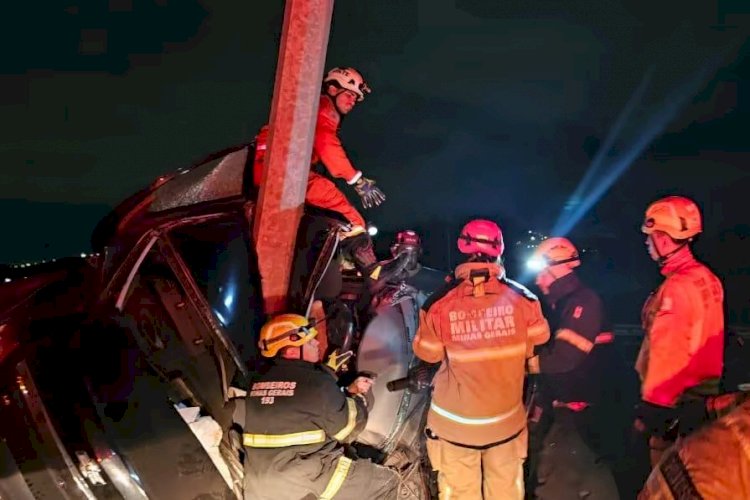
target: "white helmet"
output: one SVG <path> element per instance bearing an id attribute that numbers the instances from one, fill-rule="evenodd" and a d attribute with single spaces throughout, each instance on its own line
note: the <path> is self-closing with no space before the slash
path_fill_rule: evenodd
<path id="1" fill-rule="evenodd" d="M 357 102 L 363 101 L 365 94 L 369 94 L 371 90 L 360 73 L 355 68 L 341 68 L 337 67 L 330 70 L 326 75 L 323 81 L 323 85 L 332 84 L 339 88 L 352 91 L 357 95 Z"/>
<path id="2" fill-rule="evenodd" d="M 532 270 L 537 272 L 552 266 L 563 265 L 568 268 L 572 269 L 580 265 L 580 259 L 578 251 L 574 245 L 568 239 L 561 237 L 551 237 L 544 240 L 536 249 L 531 259 L 527 262 L 527 266 Z"/>

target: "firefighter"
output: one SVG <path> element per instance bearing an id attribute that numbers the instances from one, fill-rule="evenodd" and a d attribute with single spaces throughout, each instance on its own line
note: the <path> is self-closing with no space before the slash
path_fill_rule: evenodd
<path id="1" fill-rule="evenodd" d="M 342 121 L 371 90 L 360 73 L 352 68 L 332 68 L 323 79 L 314 138 L 311 165 L 322 164 L 331 176 L 343 180 L 354 189 L 366 209 L 378 206 L 385 200 L 385 195 L 376 185 L 375 181 L 366 177 L 352 165 L 339 139 L 338 132 Z M 313 169 L 309 174 L 305 201 L 310 205 L 337 212 L 347 219 L 351 227 L 341 235 L 345 238 L 342 246 L 364 276 L 374 282 L 387 276 L 375 255 L 371 239 L 367 233 L 365 220 L 333 182 Z M 264 159 L 267 146 L 269 128 L 266 124 L 255 137 L 254 184 L 258 187 L 262 180 Z"/>
<path id="2" fill-rule="evenodd" d="M 644 488 L 638 496 L 639 500 L 726 499 L 750 499 L 750 409 L 750 400 L 747 395 L 736 394 L 732 397 L 742 396 L 746 401 L 723 417 L 682 440 L 666 452 L 652 472 Z"/>
<path id="3" fill-rule="evenodd" d="M 594 463 L 602 458 L 612 459 L 617 452 L 618 434 L 624 425 L 616 425 L 618 412 L 614 411 L 617 389 L 612 383 L 622 375 L 617 369 L 617 356 L 614 350 L 614 337 L 600 296 L 580 280 L 575 271 L 581 262 L 578 250 L 567 238 L 552 237 L 544 240 L 536 249 L 528 264 L 536 273 L 536 283 L 543 295 L 553 336 L 550 342 L 537 349 L 537 355 L 530 364 L 539 375 L 541 389 L 540 406 L 535 413 L 542 412 L 541 423 L 531 437 L 530 490 L 534 488 L 537 460 L 541 469 L 546 469 L 546 475 L 552 474 L 553 463 L 543 463 L 551 458 L 541 453 L 543 441 L 553 425 L 557 427 L 555 434 L 566 435 L 577 432 L 593 454 Z M 587 491 L 585 481 L 581 481 L 580 492 Z"/>
<path id="4" fill-rule="evenodd" d="M 427 363 L 441 363 L 433 380 L 433 395 L 427 419 L 427 450 L 433 469 L 437 471 L 440 499 L 522 499 L 524 491 L 522 468 L 527 446 L 526 412 L 522 401 L 526 359 L 532 355 L 534 346 L 546 342 L 549 337 L 549 329 L 537 298 L 523 286 L 507 278 L 500 260 L 504 247 L 501 229 L 489 220 L 474 220 L 464 226 L 457 241 L 459 251 L 467 256 L 467 261 L 456 268 L 454 279 L 442 290 L 433 294 L 420 310 L 420 324 L 413 343 L 415 355 Z"/>
<path id="5" fill-rule="evenodd" d="M 693 200 L 680 196 L 670 196 L 656 201 L 647 208 L 642 226 L 649 255 L 659 266 L 665 281 L 648 298 L 642 310 L 642 321 L 645 334 L 635 366 L 641 380 L 641 397 L 634 429 L 647 435 L 652 466 L 656 464 L 664 450 L 680 435 L 686 435 L 703 422 L 707 397 L 718 393 L 723 364 L 724 319 L 722 282 L 707 267 L 693 256 L 690 244 L 702 230 L 701 212 Z"/>
<path id="6" fill-rule="evenodd" d="M 245 449 L 245 498 L 254 500 L 273 499 L 395 499 L 400 479 L 396 472 L 363 459 L 353 460 L 345 455 L 343 444 L 352 441 L 366 424 L 368 412 L 374 405 L 370 389 L 373 379 L 359 376 L 345 389 L 339 387 L 333 371 L 318 363 L 320 356 L 316 329 L 302 315 L 284 314 L 271 319 L 261 330 L 259 343 L 262 355 L 274 359 L 274 363 L 266 373 L 253 383 L 246 397 L 246 419 L 243 438 Z"/>
<path id="7" fill-rule="evenodd" d="M 395 241 L 390 248 L 392 259 L 401 262 L 397 272 L 394 272 L 394 280 L 399 281 L 405 281 L 419 273 L 421 267 L 419 260 L 422 254 L 421 237 L 413 230 L 401 230 L 396 235 Z"/>

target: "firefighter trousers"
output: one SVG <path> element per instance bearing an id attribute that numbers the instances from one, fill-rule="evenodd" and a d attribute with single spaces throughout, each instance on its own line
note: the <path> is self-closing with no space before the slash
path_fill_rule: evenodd
<path id="1" fill-rule="evenodd" d="M 519 500 L 524 499 L 523 463 L 526 456 L 527 440 L 527 430 L 524 430 L 519 436 L 508 442 L 485 449 L 468 448 L 451 443 L 441 439 L 427 439 L 427 451 L 433 470 L 438 471 L 438 483 L 441 500 Z"/>
<path id="2" fill-rule="evenodd" d="M 346 197 L 336 186 L 331 180 L 311 170 L 309 175 L 306 196 L 306 202 L 311 205 L 340 213 L 354 226 L 361 226 L 363 229 L 366 225 L 365 221 L 361 214 L 356 210 Z"/>

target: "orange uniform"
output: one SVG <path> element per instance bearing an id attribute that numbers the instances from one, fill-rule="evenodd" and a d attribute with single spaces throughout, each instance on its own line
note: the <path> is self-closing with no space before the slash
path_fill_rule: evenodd
<path id="1" fill-rule="evenodd" d="M 536 297 L 520 285 L 505 278 L 503 266 L 492 263 L 464 263 L 456 269 L 455 280 L 449 289 L 431 298 L 422 309 L 419 328 L 413 343 L 415 354 L 425 362 L 442 363 L 433 381 L 434 391 L 427 425 L 437 436 L 450 442 L 474 446 L 483 446 L 505 440 L 523 431 L 527 425 L 523 401 L 523 386 L 525 374 L 525 360 L 532 355 L 534 346 L 545 343 L 551 334 Z"/>
<path id="2" fill-rule="evenodd" d="M 349 160 L 338 136 L 341 118 L 331 98 L 322 94 L 320 98 L 311 162 L 312 166 L 321 162 L 333 177 L 343 179 L 350 185 L 354 184 L 362 177 L 362 172 L 355 169 Z M 312 170 L 309 175 L 306 196 L 306 202 L 311 205 L 341 213 L 352 225 L 364 227 L 366 223 L 364 219 L 332 181 Z M 256 137 L 256 150 L 254 162 L 254 182 L 256 186 L 260 185 L 263 172 L 263 164 L 268 138 L 268 126 L 266 125 L 260 131 Z"/>
<path id="3" fill-rule="evenodd" d="M 667 278 L 645 304 L 642 315 L 643 327 L 646 333 L 636 363 L 636 369 L 642 380 L 641 395 L 644 401 L 666 407 L 674 407 L 687 390 L 704 395 L 718 393 L 718 383 L 723 367 L 724 320 L 723 309 L 723 290 L 721 282 L 706 266 L 699 262 L 688 252 L 669 260 L 661 271 Z"/>

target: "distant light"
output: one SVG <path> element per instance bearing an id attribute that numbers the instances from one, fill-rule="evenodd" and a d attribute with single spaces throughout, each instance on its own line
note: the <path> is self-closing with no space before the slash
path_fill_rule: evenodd
<path id="1" fill-rule="evenodd" d="M 531 241 L 535 241 L 536 239 L 536 237 L 535 236 L 531 236 L 530 239 Z"/>
<path id="2" fill-rule="evenodd" d="M 87 254 L 82 252 L 80 255 L 81 258 L 86 258 L 87 256 Z"/>
<path id="3" fill-rule="evenodd" d="M 368 234 L 373 237 L 377 235 L 378 233 L 378 229 L 376 226 L 372 225 L 368 225 L 367 230 Z"/>
<path id="4" fill-rule="evenodd" d="M 537 272 L 542 270 L 546 267 L 546 263 L 544 259 L 540 257 L 533 257 L 526 261 L 526 266 L 529 270 Z"/>
<path id="5" fill-rule="evenodd" d="M 5 283 L 8 283 L 12 281 L 11 278 L 7 278 L 7 276 L 4 280 Z"/>

